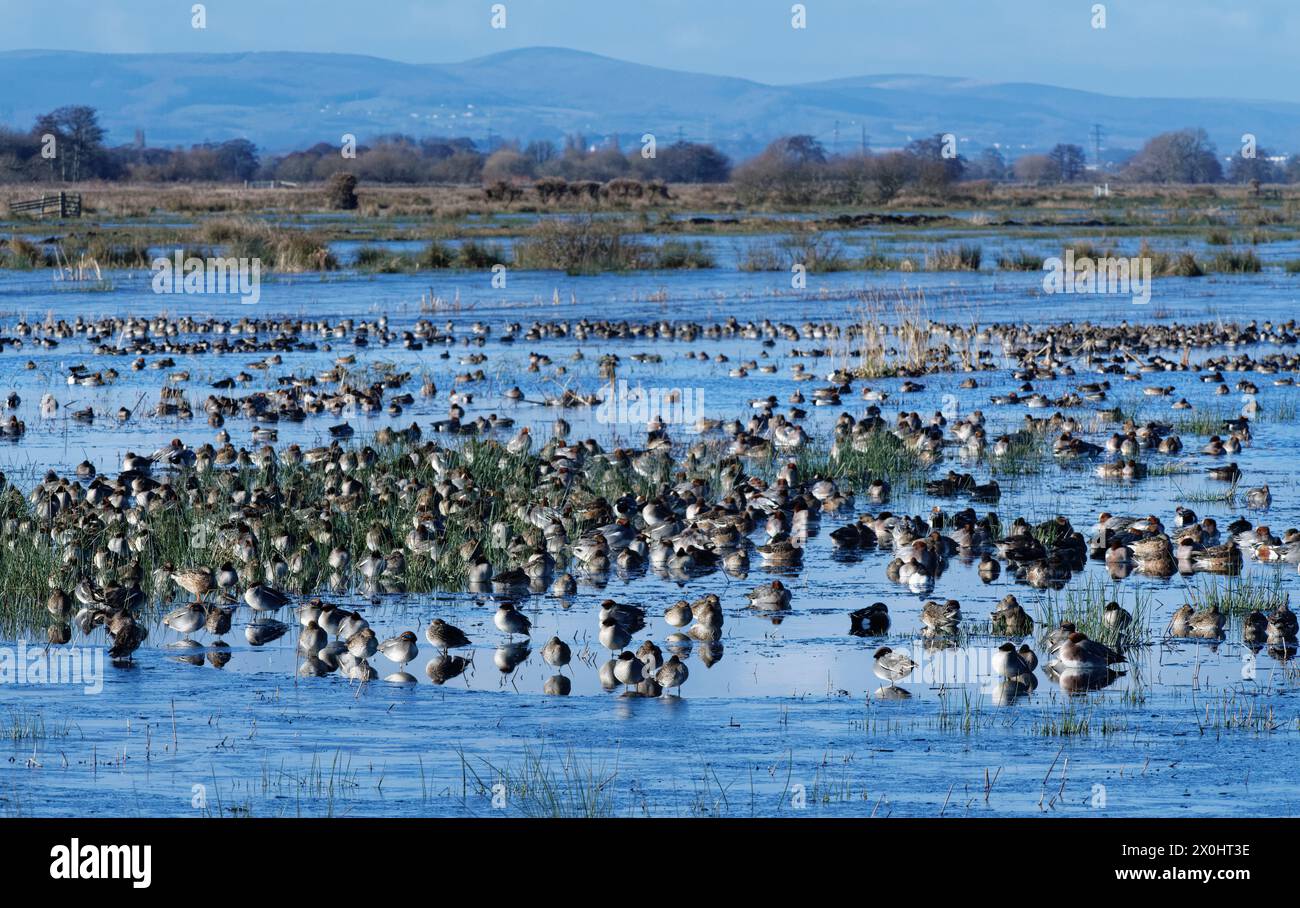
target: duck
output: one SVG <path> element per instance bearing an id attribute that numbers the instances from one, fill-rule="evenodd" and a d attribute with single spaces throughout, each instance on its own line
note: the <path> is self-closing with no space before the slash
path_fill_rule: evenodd
<path id="1" fill-rule="evenodd" d="M 514 604 L 510 602 L 502 602 L 494 616 L 494 625 L 511 639 L 516 635 L 531 635 L 531 622 L 526 616 L 519 612 Z"/>
<path id="2" fill-rule="evenodd" d="M 943 603 L 928 601 L 922 606 L 921 619 L 924 633 L 928 635 L 950 635 L 956 633 L 961 619 L 961 612 L 959 603 L 955 600 L 948 600 Z"/>
<path id="3" fill-rule="evenodd" d="M 187 569 L 171 574 L 171 579 L 184 590 L 200 600 L 214 588 L 214 576 L 211 569 L 204 567 Z"/>
<path id="4" fill-rule="evenodd" d="M 425 633 L 426 640 L 432 645 L 445 652 L 450 649 L 471 646 L 470 638 L 459 628 L 439 618 L 434 618 L 426 628 Z"/>
<path id="5" fill-rule="evenodd" d="M 856 610 L 850 613 L 850 634 L 857 637 L 881 636 L 888 632 L 890 624 L 890 618 L 887 606 L 882 602 L 878 602 Z"/>
<path id="6" fill-rule="evenodd" d="M 1242 477 L 1242 472 L 1236 463 L 1234 462 L 1224 466 L 1212 467 L 1207 470 L 1208 475 L 1213 479 L 1221 481 L 1232 482 L 1238 481 Z"/>
<path id="7" fill-rule="evenodd" d="M 1034 623 L 1032 618 L 1027 614 L 1014 595 L 1008 594 L 991 614 L 991 629 L 994 634 L 1010 636 L 1024 636 L 1032 633 Z"/>
<path id="8" fill-rule="evenodd" d="M 1289 608 L 1288 604 L 1284 602 L 1267 615 L 1267 635 L 1269 643 L 1283 643 L 1294 642 L 1297 637 L 1297 617 Z"/>
<path id="9" fill-rule="evenodd" d="M 1249 489 L 1246 493 L 1246 502 L 1249 507 L 1257 509 L 1266 509 L 1271 505 L 1272 501 L 1271 493 L 1268 485 L 1266 484 L 1260 487 Z"/>
<path id="10" fill-rule="evenodd" d="M 692 611 L 689 603 L 685 600 L 679 600 L 665 610 L 664 618 L 669 625 L 679 628 L 689 625 L 693 619 Z"/>
<path id="11" fill-rule="evenodd" d="M 1212 604 L 1209 608 L 1194 613 L 1189 620 L 1192 635 L 1206 637 L 1221 637 L 1226 620 L 1226 615 L 1219 610 L 1217 604 Z"/>
<path id="12" fill-rule="evenodd" d="M 1098 669 L 1105 670 L 1111 665 L 1126 662 L 1123 654 L 1102 643 L 1090 639 L 1083 633 L 1076 631 L 1068 637 L 1058 651 L 1058 661 L 1062 668 L 1093 671 Z"/>
<path id="13" fill-rule="evenodd" d="M 599 640 L 602 646 L 611 651 L 622 650 L 631 642 L 632 632 L 611 618 L 606 618 L 601 621 Z"/>
<path id="14" fill-rule="evenodd" d="M 569 664 L 571 660 L 571 648 L 557 636 L 553 636 L 543 647 L 541 652 L 544 660 L 550 665 L 558 668 Z"/>
<path id="15" fill-rule="evenodd" d="M 762 610 L 784 610 L 790 608 L 791 596 L 790 591 L 777 579 L 768 584 L 762 585 L 747 593 L 746 597 L 749 601 L 749 607 Z"/>
<path id="16" fill-rule="evenodd" d="M 1254 609 L 1243 620 L 1243 642 L 1248 644 L 1257 643 L 1263 643 L 1269 638 L 1269 622 L 1267 616 L 1258 609 Z"/>
<path id="17" fill-rule="evenodd" d="M 218 637 L 230 632 L 232 625 L 232 620 L 235 608 L 221 606 L 213 604 L 206 607 L 204 626 L 207 631 Z"/>
<path id="18" fill-rule="evenodd" d="M 676 689 L 679 695 L 682 686 L 689 677 L 689 671 L 687 666 L 677 654 L 673 654 L 655 674 L 655 681 L 664 691 Z"/>
<path id="19" fill-rule="evenodd" d="M 897 652 L 886 646 L 878 648 L 873 655 L 873 671 L 876 677 L 889 682 L 890 687 L 896 686 L 896 682 L 905 678 L 915 670 L 916 664 L 907 653 Z"/>
<path id="20" fill-rule="evenodd" d="M 1116 602 L 1111 601 L 1104 606 L 1102 617 L 1102 625 L 1109 631 L 1119 635 L 1125 634 L 1133 623 L 1133 615 Z"/>
<path id="21" fill-rule="evenodd" d="M 163 620 L 165 625 L 183 635 L 187 640 L 192 633 L 203 627 L 207 619 L 207 611 L 205 605 L 196 602 L 174 609 L 165 616 Z"/>
<path id="22" fill-rule="evenodd" d="M 662 651 L 652 640 L 645 640 L 635 653 L 636 658 L 643 664 L 643 674 L 646 679 L 652 679 L 660 667 L 664 664 Z"/>
<path id="23" fill-rule="evenodd" d="M 245 591 L 243 598 L 245 603 L 256 612 L 262 613 L 275 612 L 288 605 L 290 600 L 287 594 L 274 588 L 260 584 L 255 584 Z"/>
<path id="24" fill-rule="evenodd" d="M 766 544 L 757 548 L 765 563 L 777 566 L 794 566 L 802 563 L 803 549 L 791 541 L 788 534 L 781 533 Z"/>
<path id="25" fill-rule="evenodd" d="M 314 621 L 310 621 L 301 628 L 298 640 L 298 648 L 300 652 L 314 656 L 328 643 L 328 634 Z"/>
<path id="26" fill-rule="evenodd" d="M 1013 644 L 1006 641 L 993 651 L 991 665 L 994 673 L 1000 677 L 1007 679 L 1015 679 L 1030 674 L 1033 670 Z"/>
<path id="27" fill-rule="evenodd" d="M 344 640 L 349 654 L 354 658 L 363 662 L 378 652 L 379 644 L 373 629 L 367 626 L 362 628 L 349 636 Z"/>
<path id="28" fill-rule="evenodd" d="M 614 670 L 615 679 L 626 687 L 638 684 L 644 679 L 643 665 L 631 651 L 623 650 L 615 661 Z"/>
<path id="29" fill-rule="evenodd" d="M 417 638 L 415 633 L 409 630 L 378 643 L 378 651 L 388 659 L 401 667 L 414 660 L 418 654 Z"/>

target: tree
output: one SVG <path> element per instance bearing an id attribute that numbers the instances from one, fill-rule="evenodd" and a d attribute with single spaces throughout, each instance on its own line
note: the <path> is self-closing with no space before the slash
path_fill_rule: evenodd
<path id="1" fill-rule="evenodd" d="M 991 146 L 982 150 L 978 156 L 968 165 L 966 172 L 967 178 L 995 181 L 1005 180 L 1009 174 L 1006 162 L 999 149 Z"/>
<path id="2" fill-rule="evenodd" d="M 951 183 L 961 179 L 965 170 L 965 160 L 958 154 L 948 155 L 949 143 L 943 133 L 927 138 L 914 140 L 907 145 L 903 152 L 915 161 L 915 179 L 926 188 L 932 190 L 943 190 Z"/>
<path id="3" fill-rule="evenodd" d="M 876 199 L 883 204 L 891 201 L 913 177 L 914 173 L 912 158 L 904 152 L 892 151 L 884 154 L 872 156 L 868 161 L 867 175 L 876 187 Z"/>
<path id="4" fill-rule="evenodd" d="M 733 174 L 733 181 L 742 199 L 747 202 L 774 201 L 783 204 L 799 204 L 814 201 L 826 176 L 826 158 L 824 149 L 813 136 L 799 135 L 779 138 L 770 143 L 761 153 L 736 168 Z"/>
<path id="5" fill-rule="evenodd" d="M 535 164 L 534 159 L 512 148 L 503 147 L 489 155 L 483 165 L 481 178 L 484 185 L 500 182 L 510 183 L 521 180 L 531 179 L 534 173 Z"/>
<path id="6" fill-rule="evenodd" d="M 548 140 L 536 140 L 528 143 L 523 153 L 538 165 L 544 164 L 556 158 L 558 154 L 555 144 Z"/>
<path id="7" fill-rule="evenodd" d="M 825 163 L 826 157 L 824 148 L 818 140 L 809 135 L 794 135 L 778 139 L 770 145 L 768 151 L 773 151 L 781 156 L 785 161 L 796 164 Z"/>
<path id="8" fill-rule="evenodd" d="M 1286 182 L 1291 183 L 1295 183 L 1300 182 L 1300 154 L 1293 154 L 1288 159 L 1283 176 Z"/>
<path id="9" fill-rule="evenodd" d="M 245 139 L 233 139 L 225 142 L 215 148 L 219 173 L 221 178 L 237 180 L 248 180 L 253 178 L 257 172 L 259 163 L 256 147 L 253 143 Z"/>
<path id="10" fill-rule="evenodd" d="M 1056 180 L 1058 172 L 1055 164 L 1049 156 L 1044 154 L 1031 154 L 1022 156 L 1013 163 L 1013 173 L 1018 181 L 1033 183 L 1041 183 Z"/>
<path id="11" fill-rule="evenodd" d="M 1085 173 L 1086 156 L 1084 151 L 1080 146 L 1072 144 L 1058 144 L 1047 154 L 1055 170 L 1055 179 L 1062 182 L 1073 182 Z"/>
<path id="12" fill-rule="evenodd" d="M 712 146 L 682 141 L 659 149 L 654 158 L 643 158 L 639 149 L 632 150 L 628 156 L 634 171 L 643 178 L 675 183 L 724 183 L 730 178 L 731 160 Z"/>
<path id="13" fill-rule="evenodd" d="M 1232 157 L 1229 163 L 1226 179 L 1234 183 L 1249 183 L 1256 180 L 1262 183 L 1274 183 L 1281 182 L 1283 178 L 1283 169 L 1270 159 L 1272 153 L 1258 146 L 1253 157 L 1244 157 L 1240 152 Z"/>
<path id="14" fill-rule="evenodd" d="M 1149 140 L 1123 171 L 1123 177 L 1134 181 L 1169 183 L 1206 183 L 1218 181 L 1222 175 L 1222 167 L 1204 129 L 1188 128 L 1161 134 Z"/>
<path id="15" fill-rule="evenodd" d="M 96 165 L 102 161 L 105 132 L 98 123 L 96 110 L 92 107 L 74 105 L 61 107 L 37 118 L 34 131 L 39 139 L 47 134 L 55 137 L 56 156 L 51 162 L 51 170 L 57 165 L 61 179 L 75 182 L 94 174 Z"/>

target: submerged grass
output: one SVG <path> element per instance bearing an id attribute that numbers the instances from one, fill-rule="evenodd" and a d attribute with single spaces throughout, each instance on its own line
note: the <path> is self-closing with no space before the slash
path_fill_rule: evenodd
<path id="1" fill-rule="evenodd" d="M 533 818 L 605 818 L 614 816 L 613 789 L 618 776 L 617 764 L 610 770 L 588 758 L 579 757 L 571 748 L 558 758 L 552 758 L 544 748 L 525 747 L 519 761 L 498 766 L 481 757 L 477 758 L 485 771 L 480 773 L 462 751 L 460 755 L 463 777 L 462 797 L 467 803 L 470 792 L 489 799 L 493 809 Z"/>

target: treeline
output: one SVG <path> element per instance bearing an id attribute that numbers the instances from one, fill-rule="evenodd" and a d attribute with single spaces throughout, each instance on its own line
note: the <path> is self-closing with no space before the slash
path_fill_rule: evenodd
<path id="1" fill-rule="evenodd" d="M 1192 128 L 1159 134 L 1127 158 L 1106 161 L 1103 175 L 1090 168 L 1086 152 L 1080 145 L 1061 143 L 1045 154 L 1023 154 L 1011 159 L 990 146 L 971 156 L 960 154 L 951 138 L 941 135 L 915 140 L 900 150 L 833 155 L 813 136 L 797 135 L 777 139 L 758 155 L 736 165 L 712 145 L 682 141 L 655 147 L 637 146 L 625 151 L 616 142 L 596 144 L 577 134 L 558 145 L 549 141 L 505 142 L 485 151 L 470 138 L 440 139 L 388 134 L 351 148 L 325 143 L 283 155 L 263 157 L 252 143 L 242 139 L 167 149 L 146 147 L 142 134 L 130 145 L 109 146 L 94 108 L 68 105 L 39 117 L 28 132 L 0 127 L 0 182 L 77 182 L 85 180 L 148 182 L 232 182 L 255 180 L 316 183 L 342 172 L 373 184 L 482 184 L 492 197 L 510 201 L 530 185 L 542 200 L 654 197 L 665 195 L 669 183 L 733 183 L 742 201 L 781 204 L 887 202 L 906 189 L 941 195 L 955 184 L 972 181 L 1048 184 L 1097 179 L 1161 183 L 1300 183 L 1300 155 L 1283 156 L 1261 147 L 1222 157 L 1202 130 Z"/>
<path id="2" fill-rule="evenodd" d="M 899 151 L 831 156 L 813 136 L 794 136 L 777 139 L 760 154 L 736 167 L 731 179 L 742 201 L 784 204 L 888 202 L 906 188 L 941 195 L 956 184 L 971 181 L 1049 184 L 1101 179 L 1144 183 L 1195 184 L 1226 182 L 1245 184 L 1300 182 L 1300 154 L 1280 159 L 1265 148 L 1256 148 L 1253 155 L 1237 154 L 1224 164 L 1203 129 L 1185 129 L 1158 135 L 1124 160 L 1108 162 L 1101 174 L 1089 168 L 1083 147 L 1061 143 L 1045 154 L 1024 154 L 1010 161 L 996 148 L 985 148 L 970 158 L 958 152 L 944 134 L 914 141 Z"/>
<path id="3" fill-rule="evenodd" d="M 354 147 L 322 143 L 284 155 L 263 157 L 251 142 L 240 139 L 181 148 L 148 148 L 140 137 L 131 145 L 108 146 L 93 107 L 64 107 L 41 117 L 27 133 L 0 126 L 0 182 L 76 182 L 86 180 L 169 182 L 273 180 L 302 183 L 328 180 L 336 172 L 348 172 L 365 182 L 422 184 L 437 183 L 490 185 L 550 180 L 555 185 L 607 184 L 621 179 L 639 183 L 719 183 L 728 181 L 732 165 L 728 157 L 709 145 L 681 141 L 643 154 L 640 147 L 624 154 L 617 146 L 594 146 L 581 135 L 570 136 L 561 148 L 546 140 L 522 145 L 509 141 L 484 152 L 471 138 L 420 139 L 398 134 L 384 135 Z"/>

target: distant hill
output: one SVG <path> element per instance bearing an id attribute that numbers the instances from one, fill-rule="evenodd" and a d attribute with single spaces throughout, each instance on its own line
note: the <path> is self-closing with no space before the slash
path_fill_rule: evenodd
<path id="1" fill-rule="evenodd" d="M 351 133 L 363 141 L 381 133 L 442 136 L 551 138 L 578 131 L 594 138 L 618 134 L 627 146 L 649 131 L 662 142 L 684 138 L 712 142 L 733 155 L 748 155 L 781 134 L 812 133 L 832 147 L 838 124 L 838 151 L 858 148 L 864 127 L 872 147 L 899 147 L 914 137 L 952 131 L 968 150 L 996 142 L 1014 149 L 1043 150 L 1062 140 L 1088 146 L 1091 124 L 1102 124 L 1108 146 L 1136 148 L 1155 132 L 1202 125 L 1225 155 L 1238 149 L 1242 132 L 1255 132 L 1261 145 L 1275 152 L 1300 151 L 1300 104 L 1234 99 L 1123 98 L 1030 83 L 995 83 L 919 75 L 873 75 L 795 85 L 769 85 L 749 80 L 668 70 L 566 49 L 531 47 L 458 63 L 408 64 L 368 56 L 280 52 L 227 54 L 105 54 L 31 50 L 0 53 L 0 123 L 27 129 L 38 114 L 64 104 L 81 103 L 98 107 L 112 144 L 129 143 L 140 128 L 151 146 L 173 146 L 245 136 L 267 151 L 284 151 Z"/>

